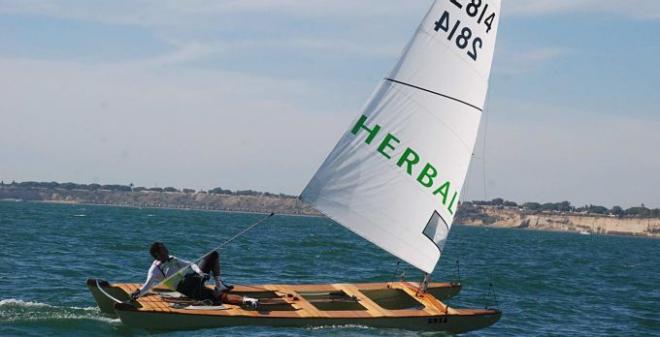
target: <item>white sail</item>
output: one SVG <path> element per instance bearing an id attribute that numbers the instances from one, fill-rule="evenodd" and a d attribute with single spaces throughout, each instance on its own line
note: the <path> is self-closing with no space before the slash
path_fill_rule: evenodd
<path id="1" fill-rule="evenodd" d="M 337 222 L 403 260 L 428 273 L 432 272 L 439 258 L 452 223 L 475 143 L 487 90 L 499 18 L 500 0 L 445 0 L 434 3 L 391 73 L 381 84 L 362 112 L 353 122 L 301 194 L 301 199 Z"/>

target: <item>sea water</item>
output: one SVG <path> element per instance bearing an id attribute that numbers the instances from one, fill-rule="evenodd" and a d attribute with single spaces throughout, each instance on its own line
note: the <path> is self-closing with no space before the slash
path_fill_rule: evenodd
<path id="1" fill-rule="evenodd" d="M 460 280 L 465 287 L 458 296 L 448 301 L 451 306 L 481 308 L 495 305 L 503 311 L 502 320 L 488 328 L 465 335 L 470 336 L 660 336 L 660 240 L 613 236 L 589 236 L 567 233 L 470 227 L 457 225 L 452 229 L 444 254 L 433 275 L 435 281 Z M 6 202 L 0 202 L 0 336 L 136 336 L 154 333 L 132 328 L 100 314 L 85 284 L 87 278 L 101 278 L 114 282 L 143 282 L 151 260 L 148 251 L 149 244 L 156 240 L 165 242 L 173 255 L 192 260 L 264 216 L 253 214 Z M 237 239 L 221 251 L 222 273 L 226 281 L 234 284 L 371 282 L 396 280 L 403 271 L 407 280 L 420 281 L 422 273 L 402 263 L 397 273 L 397 259 L 326 218 L 283 216 L 278 215 Z M 158 333 L 162 336 L 432 336 L 443 334 L 355 326 L 340 327 L 329 326 L 314 328 L 241 327 Z"/>

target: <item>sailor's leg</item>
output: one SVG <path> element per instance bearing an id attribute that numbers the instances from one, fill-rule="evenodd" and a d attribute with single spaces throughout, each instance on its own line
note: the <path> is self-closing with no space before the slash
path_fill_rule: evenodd
<path id="1" fill-rule="evenodd" d="M 220 276 L 220 260 L 218 251 L 213 251 L 204 257 L 199 265 L 200 269 L 207 274 L 213 273 L 211 274 L 215 277 Z"/>
<path id="2" fill-rule="evenodd" d="M 245 296 L 235 295 L 226 293 L 222 293 L 220 298 L 223 303 L 231 304 L 236 305 L 246 305 L 256 309 L 259 305 L 259 299 L 252 298 Z"/>
<path id="3" fill-rule="evenodd" d="M 207 274 L 212 274 L 216 286 L 216 290 L 221 291 L 230 291 L 234 287 L 229 285 L 225 285 L 220 276 L 220 257 L 218 251 L 213 251 L 204 257 L 199 265 L 200 269 Z"/>
<path id="4" fill-rule="evenodd" d="M 221 299 L 223 303 L 238 305 L 242 304 L 243 302 L 243 297 L 239 295 L 235 295 L 226 293 L 222 293 L 221 295 Z"/>

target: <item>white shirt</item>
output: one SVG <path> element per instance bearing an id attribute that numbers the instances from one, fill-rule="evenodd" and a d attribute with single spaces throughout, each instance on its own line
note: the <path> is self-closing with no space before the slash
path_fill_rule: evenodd
<path id="1" fill-rule="evenodd" d="M 185 260 L 178 258 L 174 256 L 170 256 L 166 262 L 162 262 L 158 260 L 154 260 L 148 271 L 147 279 L 140 289 L 140 296 L 144 295 L 150 289 L 168 277 L 170 277 L 178 271 L 188 266 L 191 266 L 192 270 L 200 274 L 203 274 L 199 267 L 195 264 Z"/>

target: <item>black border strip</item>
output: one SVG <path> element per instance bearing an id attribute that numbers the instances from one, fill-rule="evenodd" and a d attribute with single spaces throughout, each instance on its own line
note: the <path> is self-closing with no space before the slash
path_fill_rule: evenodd
<path id="1" fill-rule="evenodd" d="M 466 105 L 475 109 L 482 112 L 484 110 L 474 105 L 453 97 L 443 94 L 427 89 L 407 83 L 403 82 L 393 79 L 389 78 L 385 78 L 385 80 L 395 83 L 413 88 L 420 90 L 440 96 Z"/>
<path id="2" fill-rule="evenodd" d="M 434 240 L 425 233 L 424 233 L 426 229 L 430 223 L 436 213 L 440 219 L 443 223 L 447 229 L 447 233 L 449 233 L 449 227 L 445 219 L 441 216 L 437 210 L 434 210 L 434 211 L 428 221 L 422 232 L 422 234 L 428 238 L 436 247 L 442 255 L 442 250 Z"/>

